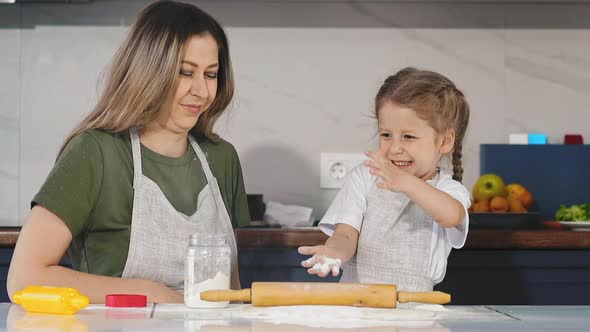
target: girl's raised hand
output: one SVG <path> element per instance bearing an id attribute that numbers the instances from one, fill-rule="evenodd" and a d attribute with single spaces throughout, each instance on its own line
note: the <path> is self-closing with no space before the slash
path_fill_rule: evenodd
<path id="1" fill-rule="evenodd" d="M 339 275 L 342 262 L 337 258 L 331 258 L 336 256 L 335 252 L 332 253 L 333 249 L 323 245 L 316 246 L 303 246 L 298 248 L 298 253 L 306 255 L 314 255 L 310 258 L 301 262 L 301 266 L 308 268 L 308 274 L 315 274 L 321 277 L 327 276 L 330 272 L 335 277 Z"/>
<path id="2" fill-rule="evenodd" d="M 370 168 L 370 173 L 379 177 L 382 180 L 377 182 L 377 186 L 382 189 L 388 189 L 397 192 L 403 192 L 403 183 L 409 174 L 400 169 L 386 157 L 379 153 L 368 150 L 365 154 L 372 159 L 365 161 L 365 165 Z"/>

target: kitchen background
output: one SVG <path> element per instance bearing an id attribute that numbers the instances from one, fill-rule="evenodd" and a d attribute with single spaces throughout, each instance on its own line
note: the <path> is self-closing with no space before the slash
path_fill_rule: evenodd
<path id="1" fill-rule="evenodd" d="M 470 188 L 479 175 L 479 146 L 483 143 L 507 143 L 509 132 L 542 132 L 547 134 L 550 143 L 561 144 L 565 133 L 578 133 L 590 140 L 590 1 L 496 1 L 474 0 L 428 1 L 305 1 L 301 0 L 241 1 L 192 1 L 221 21 L 227 29 L 236 79 L 237 91 L 232 109 L 218 122 L 217 131 L 238 148 L 248 193 L 264 193 L 264 199 L 312 207 L 315 217 L 321 217 L 336 194 L 335 190 L 320 189 L 320 152 L 361 152 L 375 145 L 375 123 L 371 116 L 374 95 L 385 77 L 408 65 L 440 71 L 453 80 L 468 98 L 473 113 L 464 146 L 464 184 Z M 151 1 L 79 1 L 68 3 L 34 3 L 0 4 L 0 226 L 21 225 L 28 212 L 30 200 L 52 167 L 58 149 L 68 132 L 93 107 L 100 89 L 100 77 L 138 11 Z M 546 160 L 557 168 L 566 160 Z"/>

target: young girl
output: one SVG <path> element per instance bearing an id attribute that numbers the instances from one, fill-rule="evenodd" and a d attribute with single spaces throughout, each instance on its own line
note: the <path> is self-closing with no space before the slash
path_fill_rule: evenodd
<path id="1" fill-rule="evenodd" d="M 321 230 L 331 236 L 324 245 L 298 248 L 300 253 L 314 256 L 301 263 L 310 273 L 324 277 L 331 271 L 334 276 L 338 275 L 341 263 L 343 271 L 341 282 L 381 283 L 396 284 L 399 289 L 407 291 L 429 291 L 444 278 L 448 256 L 452 248 L 463 247 L 468 229 L 469 192 L 460 182 L 462 178 L 461 156 L 462 142 L 469 121 L 469 108 L 464 96 L 450 80 L 438 73 L 412 68 L 406 68 L 386 79 L 375 99 L 380 138 L 378 152 L 367 151 L 369 160 L 353 170 L 320 223 Z M 452 174 L 443 166 L 448 158 L 452 160 Z"/>

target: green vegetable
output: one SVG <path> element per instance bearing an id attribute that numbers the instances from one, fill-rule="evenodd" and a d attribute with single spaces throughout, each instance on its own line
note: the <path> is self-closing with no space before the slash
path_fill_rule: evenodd
<path id="1" fill-rule="evenodd" d="M 575 204 L 568 208 L 564 205 L 560 205 L 560 207 L 557 211 L 554 218 L 558 221 L 590 221 L 590 203 L 585 204 Z"/>

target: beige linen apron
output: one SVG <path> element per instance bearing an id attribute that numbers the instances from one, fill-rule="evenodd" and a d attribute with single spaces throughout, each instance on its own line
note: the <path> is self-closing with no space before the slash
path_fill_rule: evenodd
<path id="1" fill-rule="evenodd" d="M 360 231 L 356 255 L 342 267 L 343 271 L 341 282 L 380 283 L 396 284 L 400 290 L 409 291 L 432 291 L 434 282 L 429 274 L 431 239 L 433 228 L 433 219 L 410 200 L 405 194 L 379 188 L 374 184 L 370 190 L 367 199 L 367 208 Z M 427 182 L 437 183 L 438 175 L 433 180 Z"/>
<path id="2" fill-rule="evenodd" d="M 134 192 L 130 241 L 128 255 L 122 277 L 148 279 L 158 281 L 176 289 L 182 289 L 184 280 L 184 266 L 185 252 L 188 245 L 189 235 L 195 233 L 218 234 L 223 233 L 227 235 L 232 254 L 232 270 L 237 263 L 237 249 L 230 218 L 223 201 L 217 181 L 211 171 L 205 155 L 193 137 L 189 135 L 190 144 L 198 157 L 207 180 L 207 184 L 198 195 L 196 212 L 192 216 L 187 216 L 177 211 L 167 199 L 156 183 L 142 174 L 141 150 L 138 129 L 133 127 L 130 131 L 134 169 Z"/>

